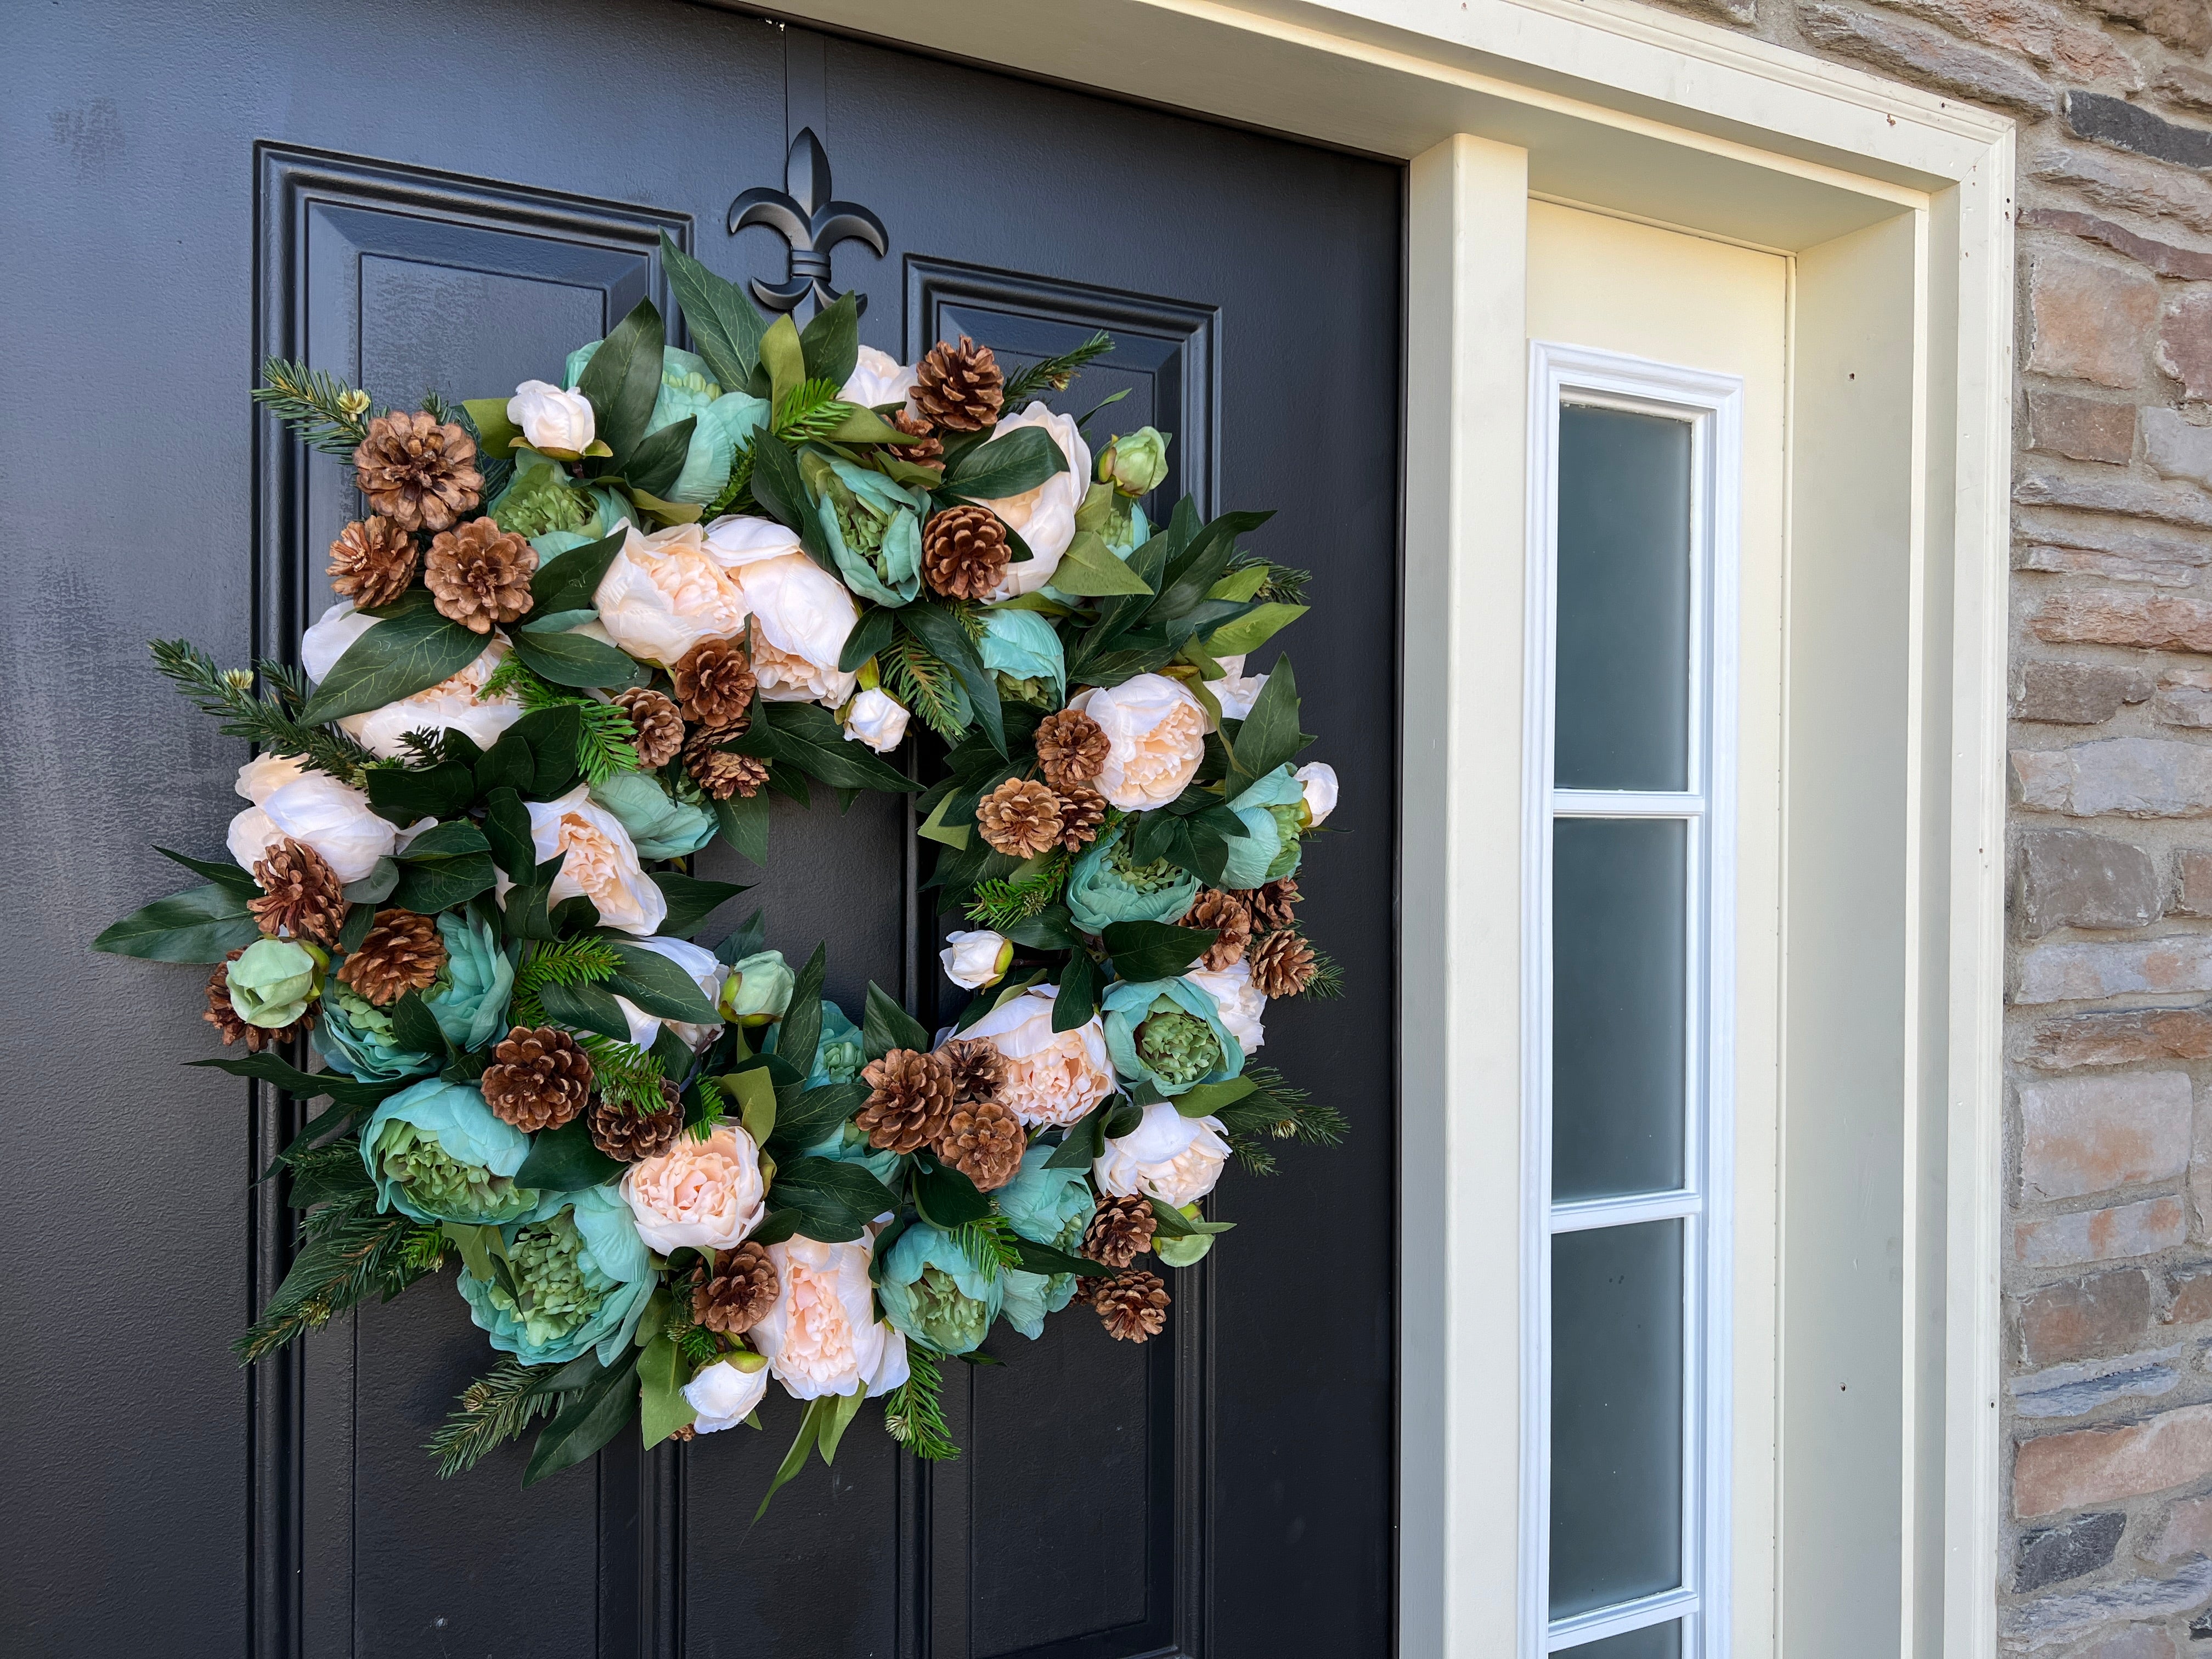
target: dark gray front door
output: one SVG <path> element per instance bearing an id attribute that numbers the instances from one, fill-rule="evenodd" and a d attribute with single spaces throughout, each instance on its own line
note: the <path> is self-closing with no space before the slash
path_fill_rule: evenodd
<path id="1" fill-rule="evenodd" d="M 0 81 L 9 234 L 0 245 L 11 324 L 0 392 L 0 593 L 11 729 L 0 757 L 14 860 L 0 888 L 7 1079 L 0 1141 L 5 1233 L 0 1648 L 11 1655 L 617 1656 L 1129 1659 L 1139 1655 L 1382 1655 L 1391 1645 L 1395 1450 L 1395 812 L 1401 174 L 1395 167 L 699 6 L 356 0 L 344 7 L 139 3 L 23 8 Z M 562 354 L 665 285 L 653 249 L 663 228 L 724 273 L 783 277 L 775 236 L 723 229 L 735 193 L 782 180 L 787 143 L 804 125 L 826 142 L 837 193 L 882 215 L 892 252 L 841 251 L 836 279 L 869 295 L 863 339 L 903 356 L 963 331 L 1024 360 L 1109 329 L 1121 344 L 1066 400 L 1077 410 L 1127 387 L 1105 429 L 1155 424 L 1176 434 L 1177 478 L 1207 508 L 1276 507 L 1263 550 L 1313 572 L 1314 614 L 1284 639 L 1346 802 L 1308 860 L 1306 921 L 1346 969 L 1349 995 L 1272 1021 L 1267 1059 L 1348 1112 L 1353 1136 L 1338 1152 L 1290 1147 L 1273 1180 L 1231 1173 L 1213 1203 L 1239 1230 L 1178 1285 L 1169 1339 L 1133 1350 L 1075 1317 L 951 1380 L 958 1462 L 922 1468 L 863 1418 L 830 1472 L 817 1466 L 747 1528 L 797 1415 L 642 1456 L 629 1440 L 525 1494 L 516 1454 L 441 1484 L 421 1445 L 486 1355 L 459 1298 L 434 1281 L 246 1375 L 227 1346 L 283 1266 L 283 1212 L 249 1183 L 292 1109 L 179 1062 L 212 1051 L 193 975 L 86 952 L 100 926 L 176 882 L 147 843 L 216 854 L 241 750 L 172 696 L 146 663 L 145 638 L 188 634 L 228 663 L 289 651 L 324 600 L 319 552 L 347 512 L 341 474 L 258 425 L 244 394 L 259 354 L 303 356 L 392 399 L 483 394 L 557 373 Z M 830 941 L 833 992 L 852 1009 L 872 976 L 933 1013 L 935 926 L 915 896 L 904 807 L 866 796 L 847 814 L 780 807 L 757 898 L 787 951 Z"/>

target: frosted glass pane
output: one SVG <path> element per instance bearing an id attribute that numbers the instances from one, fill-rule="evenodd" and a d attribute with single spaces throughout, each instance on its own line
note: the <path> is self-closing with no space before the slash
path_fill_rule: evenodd
<path id="1" fill-rule="evenodd" d="M 1577 1659 L 1678 1659 L 1681 1652 L 1681 1622 L 1675 1620 L 1564 1650 L 1575 1656 Z"/>
<path id="2" fill-rule="evenodd" d="M 1679 1585 L 1682 1537 L 1684 1369 L 1683 1222 L 1668 1220 L 1555 1235 L 1553 1240 L 1551 1616 L 1557 1619 L 1624 1602 Z"/>
<path id="3" fill-rule="evenodd" d="M 1553 1196 L 1559 1200 L 1674 1189 L 1682 1183 L 1684 1159 L 1687 824 L 1680 820 L 1561 819 L 1553 825 Z"/>
<path id="4" fill-rule="evenodd" d="M 1692 426 L 1685 420 L 1569 405 L 1561 409 L 1559 458 L 1555 778 L 1559 787 L 1668 791 L 1686 789 L 1690 711 Z"/>

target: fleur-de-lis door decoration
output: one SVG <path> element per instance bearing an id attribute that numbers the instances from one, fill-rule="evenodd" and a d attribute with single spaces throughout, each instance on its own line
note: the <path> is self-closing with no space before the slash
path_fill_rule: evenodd
<path id="1" fill-rule="evenodd" d="M 756 187 L 736 197 L 728 211 L 728 230 L 733 235 L 748 226 L 764 225 L 777 230 L 789 246 L 787 277 L 778 284 L 754 278 L 750 289 L 765 309 L 791 313 L 811 295 L 817 309 L 834 304 L 841 295 L 830 286 L 831 250 L 846 240 L 865 242 L 880 258 L 888 250 L 888 231 L 876 213 L 859 204 L 831 199 L 831 172 L 824 150 L 811 128 L 805 128 L 793 141 L 787 157 L 787 189 Z M 857 295 L 857 310 L 866 310 L 866 296 Z"/>

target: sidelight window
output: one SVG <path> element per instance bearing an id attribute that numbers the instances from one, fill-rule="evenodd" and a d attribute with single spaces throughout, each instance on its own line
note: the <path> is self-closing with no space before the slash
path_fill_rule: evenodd
<path id="1" fill-rule="evenodd" d="M 1741 382 L 1581 349 L 1536 346 L 1533 372 L 1528 805 L 1523 1439 L 1523 1656 L 1571 1652 L 1580 1659 L 1715 1659 L 1727 1650 L 1728 1194 L 1730 1077 L 1734 585 Z"/>

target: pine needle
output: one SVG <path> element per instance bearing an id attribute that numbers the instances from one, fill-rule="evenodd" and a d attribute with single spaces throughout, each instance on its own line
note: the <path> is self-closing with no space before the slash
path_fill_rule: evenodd
<path id="1" fill-rule="evenodd" d="M 910 1377 L 884 1396 L 884 1419 L 885 1429 L 896 1441 L 919 1458 L 930 1462 L 956 1460 L 960 1455 L 944 1419 L 941 1399 L 942 1380 L 935 1361 L 940 1357 L 911 1340 L 906 1344 Z"/>
<path id="2" fill-rule="evenodd" d="M 367 436 L 367 422 L 377 411 L 368 394 L 325 371 L 310 369 L 304 362 L 272 357 L 263 365 L 264 385 L 252 392 L 252 399 L 272 412 L 311 447 L 330 454 L 349 457 Z"/>
<path id="3" fill-rule="evenodd" d="M 635 726 L 619 704 L 601 702 L 586 694 L 548 682 L 522 664 L 518 656 L 509 655 L 501 661 L 477 694 L 477 701 L 484 702 L 511 693 L 527 714 L 560 707 L 574 708 L 580 714 L 581 728 L 576 757 L 576 765 L 591 784 L 602 784 L 617 773 L 638 769 Z"/>
<path id="4" fill-rule="evenodd" d="M 827 437 L 854 411 L 855 406 L 838 400 L 836 384 L 827 380 L 810 379 L 790 389 L 775 413 L 775 431 L 779 437 L 793 444 Z"/>
<path id="5" fill-rule="evenodd" d="M 666 1077 L 659 1059 L 650 1052 L 596 1032 L 577 1031 L 573 1034 L 591 1059 L 595 1088 L 608 1103 L 641 1115 L 659 1111 L 666 1101 L 662 1087 Z"/>
<path id="6" fill-rule="evenodd" d="M 966 734 L 969 711 L 951 669 L 927 649 L 902 627 L 877 658 L 880 672 L 891 694 L 947 742 L 957 744 Z"/>
<path id="7" fill-rule="evenodd" d="M 1003 407 L 1014 410 L 1022 399 L 1044 389 L 1064 392 L 1079 372 L 1093 360 L 1114 349 L 1111 337 L 1102 330 L 1084 343 L 1066 353 L 1042 360 L 1018 372 L 1004 384 Z"/>
<path id="8" fill-rule="evenodd" d="M 1058 897 L 1072 866 L 1072 855 L 1061 848 L 1048 854 L 1040 867 L 1026 876 L 991 878 L 976 885 L 966 910 L 967 919 L 1001 933 L 1039 915 Z"/>
<path id="9" fill-rule="evenodd" d="M 466 1471 L 498 1446 L 521 1435 L 537 1417 L 553 1412 L 562 1401 L 559 1394 L 538 1389 L 544 1372 L 526 1366 L 511 1356 L 502 1356 L 489 1372 L 471 1382 L 458 1396 L 459 1407 L 434 1432 L 424 1449 L 438 1458 L 440 1478 L 448 1478 Z"/>
<path id="10" fill-rule="evenodd" d="M 295 718 L 309 693 L 297 670 L 268 661 L 260 665 L 261 695 L 253 695 L 254 673 L 245 670 L 223 670 L 187 640 L 156 640 L 149 647 L 158 670 L 204 712 L 218 718 L 224 734 L 250 740 L 264 754 L 299 756 L 307 765 L 358 787 L 373 757 L 364 748 L 332 726 L 302 726 Z"/>
<path id="11" fill-rule="evenodd" d="M 1255 1085 L 1252 1092 L 1216 1111 L 1224 1133 L 1243 1166 L 1254 1175 L 1274 1174 L 1278 1163 L 1267 1140 L 1293 1139 L 1325 1146 L 1340 1145 L 1349 1129 L 1348 1121 L 1336 1108 L 1314 1103 L 1309 1091 L 1291 1085 L 1280 1072 L 1271 1066 L 1247 1066 L 1242 1075 Z"/>
<path id="12" fill-rule="evenodd" d="M 1014 1244 L 1011 1224 L 1004 1216 L 991 1214 L 963 1223 L 950 1234 L 954 1243 L 987 1279 L 994 1279 L 1002 1268 L 1019 1267 L 1021 1257 Z"/>
<path id="13" fill-rule="evenodd" d="M 1307 939 L 1307 943 L 1314 956 L 1315 973 L 1302 994 L 1318 1000 L 1338 1000 L 1345 994 L 1345 981 L 1342 968 L 1333 957 Z"/>
<path id="14" fill-rule="evenodd" d="M 377 1293 L 389 1300 L 442 1261 L 446 1243 L 440 1231 L 401 1214 L 375 1214 L 373 1188 L 367 1197 L 328 1204 L 310 1212 L 301 1228 L 305 1243 L 283 1283 L 259 1317 L 232 1346 L 242 1364 L 257 1362 Z"/>

